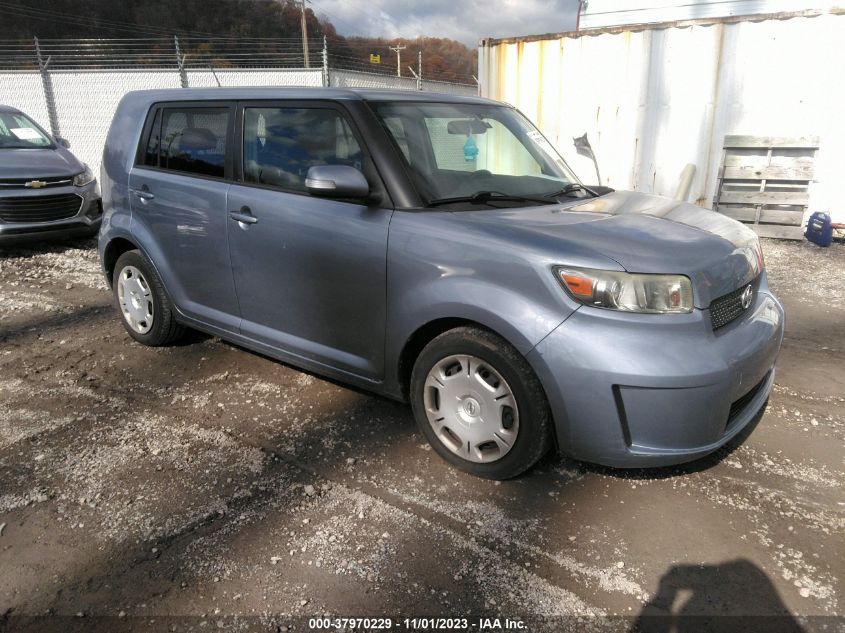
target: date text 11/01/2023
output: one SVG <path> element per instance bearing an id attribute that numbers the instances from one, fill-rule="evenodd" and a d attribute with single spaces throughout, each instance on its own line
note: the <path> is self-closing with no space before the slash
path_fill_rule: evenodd
<path id="1" fill-rule="evenodd" d="M 309 619 L 308 625 L 310 630 L 326 630 L 330 631 L 339 629 L 364 630 L 381 630 L 388 631 L 395 630 L 418 631 L 473 631 L 526 630 L 526 624 L 520 619 L 492 617 L 428 617 L 400 618 L 396 619 L 383 617 L 368 618 L 318 617 Z"/>

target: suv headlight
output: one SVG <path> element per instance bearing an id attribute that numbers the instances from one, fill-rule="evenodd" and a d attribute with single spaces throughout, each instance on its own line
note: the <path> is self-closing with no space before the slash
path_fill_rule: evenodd
<path id="1" fill-rule="evenodd" d="M 93 173 L 86 163 L 84 165 L 84 170 L 80 173 L 74 176 L 73 181 L 74 186 L 80 187 L 86 185 L 90 183 L 95 179 Z"/>
<path id="2" fill-rule="evenodd" d="M 573 299 L 585 305 L 630 312 L 647 313 L 690 313 L 693 308 L 693 294 L 690 279 L 681 275 L 640 274 L 563 266 L 553 269 L 562 286 Z"/>

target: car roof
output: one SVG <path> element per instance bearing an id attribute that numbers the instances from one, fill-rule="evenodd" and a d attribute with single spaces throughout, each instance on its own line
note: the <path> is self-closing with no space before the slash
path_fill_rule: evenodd
<path id="1" fill-rule="evenodd" d="M 0 112 L 13 113 L 22 113 L 20 110 L 11 106 L 0 104 Z"/>
<path id="2" fill-rule="evenodd" d="M 493 100 L 474 96 L 423 91 L 375 89 L 304 87 L 212 87 L 210 88 L 182 88 L 145 90 L 132 92 L 127 94 L 146 99 L 151 102 L 160 101 L 244 100 L 258 99 L 306 99 L 371 101 L 375 102 L 392 101 L 485 104 L 501 104 Z"/>

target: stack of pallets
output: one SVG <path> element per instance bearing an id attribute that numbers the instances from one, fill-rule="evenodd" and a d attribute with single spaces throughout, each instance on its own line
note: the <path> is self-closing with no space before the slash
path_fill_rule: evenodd
<path id="1" fill-rule="evenodd" d="M 750 225 L 760 236 L 787 239 L 802 239 L 805 216 L 809 202 L 809 185 L 813 181 L 815 156 L 819 146 L 819 137 L 786 138 L 782 137 L 726 136 L 722 164 L 713 209 Z"/>

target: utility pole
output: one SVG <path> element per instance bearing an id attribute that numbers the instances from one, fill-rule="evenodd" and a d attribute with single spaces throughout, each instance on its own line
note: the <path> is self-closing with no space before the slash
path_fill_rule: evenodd
<path id="1" fill-rule="evenodd" d="M 396 52 L 397 56 L 397 77 L 401 77 L 401 50 L 408 48 L 398 43 L 396 47 L 387 47 L 391 50 Z"/>
<path id="2" fill-rule="evenodd" d="M 306 69 L 310 68 L 307 28 L 306 15 L 306 0 L 301 0 L 301 21 L 302 45 L 304 60 L 304 64 Z"/>

